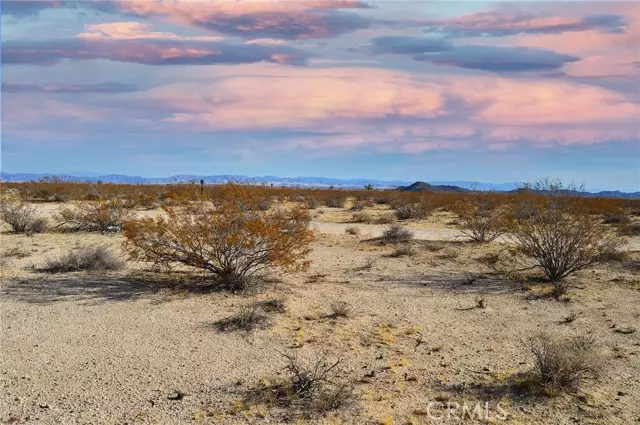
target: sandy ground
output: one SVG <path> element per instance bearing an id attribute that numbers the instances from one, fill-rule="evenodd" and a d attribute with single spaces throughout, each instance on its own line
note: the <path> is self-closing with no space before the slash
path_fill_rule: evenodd
<path id="1" fill-rule="evenodd" d="M 0 296 L 0 420 L 4 423 L 69 424 L 137 424 L 282 423 L 286 417 L 279 409 L 241 402 L 246 391 L 281 376 L 284 360 L 279 352 L 297 352 L 301 358 L 342 358 L 341 376 L 354 384 L 355 400 L 348 408 L 315 419 L 291 419 L 295 423 L 407 424 L 461 423 L 440 409 L 427 416 L 429 402 L 487 404 L 489 418 L 462 423 L 547 424 L 640 424 L 640 332 L 626 335 L 615 330 L 640 325 L 640 253 L 634 251 L 623 261 L 579 273 L 570 280 L 576 285 L 569 302 L 561 303 L 543 296 L 547 289 L 544 284 L 502 279 L 481 259 L 485 254 L 502 250 L 499 242 L 481 246 L 459 242 L 456 230 L 445 224 L 411 224 L 417 238 L 414 257 L 390 257 L 393 248 L 368 241 L 385 226 L 354 224 L 362 230 L 359 236 L 345 235 L 344 228 L 355 225 L 321 220 L 313 222 L 320 233 L 311 257 L 312 267 L 306 274 L 275 276 L 260 294 L 197 293 L 170 285 L 132 263 L 123 272 L 46 275 L 30 269 L 65 248 L 81 244 L 107 243 L 119 250 L 121 235 L 77 234 L 1 235 L 2 285 Z M 521 342 L 542 329 L 565 336 L 588 334 L 596 337 L 607 365 L 605 379 L 586 386 L 577 394 L 553 397 L 531 396 L 515 389 L 532 362 Z M 275 297 L 285 297 L 286 313 L 272 314 L 270 326 L 251 332 L 220 332 L 213 324 L 237 313 L 244 306 Z M 331 305 L 337 301 L 347 302 L 351 311 L 347 318 L 331 318 Z M 575 322 L 563 324 L 563 318 L 573 311 L 580 314 Z M 484 297 L 487 308 L 476 308 L 477 297 Z M 509 415 L 501 420 L 498 405 Z M 630 242 L 629 249 L 639 246 L 637 238 Z"/>

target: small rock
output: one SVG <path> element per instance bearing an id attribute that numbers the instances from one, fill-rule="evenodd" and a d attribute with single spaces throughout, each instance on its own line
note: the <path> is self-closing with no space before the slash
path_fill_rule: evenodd
<path id="1" fill-rule="evenodd" d="M 175 391 L 167 396 L 167 399 L 174 401 L 179 401 L 183 399 L 187 394 L 183 393 L 179 391 Z"/>
<path id="2" fill-rule="evenodd" d="M 627 394 L 627 393 L 622 391 L 618 391 L 617 395 L 621 397 L 624 396 L 628 395 Z"/>

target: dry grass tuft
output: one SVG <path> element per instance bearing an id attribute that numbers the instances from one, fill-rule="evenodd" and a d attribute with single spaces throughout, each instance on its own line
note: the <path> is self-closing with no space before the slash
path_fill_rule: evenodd
<path id="1" fill-rule="evenodd" d="M 534 366 L 532 371 L 535 378 L 546 388 L 555 391 L 576 392 L 584 382 L 597 380 L 602 374 L 604 365 L 603 360 L 597 351 L 594 337 L 582 336 L 561 340 L 545 333 L 530 338 L 525 344 L 533 358 Z"/>
<path id="2" fill-rule="evenodd" d="M 105 245 L 98 245 L 82 247 L 70 250 L 61 256 L 49 259 L 45 263 L 39 270 L 44 272 L 53 273 L 60 273 L 80 271 L 90 271 L 119 270 L 124 268 L 125 263 L 115 252 Z"/>

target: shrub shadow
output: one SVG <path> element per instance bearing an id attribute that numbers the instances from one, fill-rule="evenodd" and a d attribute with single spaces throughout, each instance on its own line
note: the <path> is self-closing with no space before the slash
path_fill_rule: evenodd
<path id="1" fill-rule="evenodd" d="M 174 273 L 166 275 L 160 275 L 153 273 L 146 273 L 126 275 L 102 275 L 82 273 L 68 273 L 63 276 L 32 276 L 27 278 L 6 280 L 0 293 L 0 298 L 10 299 L 21 302 L 37 304 L 45 304 L 68 301 L 80 301 L 97 303 L 119 301 L 133 301 L 146 298 L 152 298 L 158 302 L 167 301 L 172 295 L 201 294 L 215 292 L 221 292 L 219 286 L 214 282 L 198 276 Z"/>

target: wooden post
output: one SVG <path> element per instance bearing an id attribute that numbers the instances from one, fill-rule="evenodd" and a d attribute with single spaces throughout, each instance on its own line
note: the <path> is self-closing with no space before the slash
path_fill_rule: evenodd
<path id="1" fill-rule="evenodd" d="M 201 203 L 203 201 L 204 189 L 204 181 L 202 178 L 200 181 L 200 199 Z"/>

